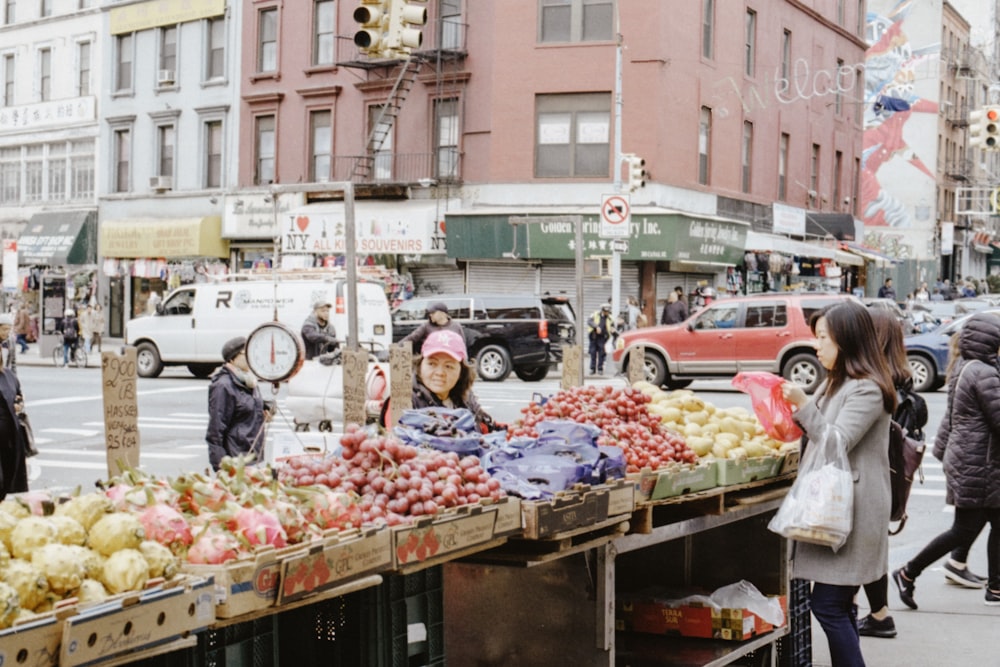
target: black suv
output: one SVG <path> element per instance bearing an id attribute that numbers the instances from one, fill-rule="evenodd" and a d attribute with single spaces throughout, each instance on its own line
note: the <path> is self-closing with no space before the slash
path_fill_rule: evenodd
<path id="1" fill-rule="evenodd" d="M 464 326 L 470 358 L 475 358 L 478 375 L 485 381 L 502 381 L 513 371 L 520 380 L 535 382 L 544 379 L 550 369 L 562 361 L 562 346 L 573 344 L 575 340 L 575 315 L 567 299 L 562 297 L 517 296 L 506 294 L 463 294 L 459 295 L 437 295 L 413 298 L 402 303 L 393 313 L 393 341 L 398 342 L 427 320 L 427 306 L 439 302 L 446 304 L 452 318 Z"/>

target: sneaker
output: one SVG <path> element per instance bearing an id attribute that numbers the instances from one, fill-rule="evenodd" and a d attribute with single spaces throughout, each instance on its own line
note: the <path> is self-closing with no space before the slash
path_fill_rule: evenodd
<path id="1" fill-rule="evenodd" d="M 902 602 L 908 607 L 915 610 L 919 608 L 914 598 L 915 582 L 911 580 L 906 579 L 903 573 L 903 567 L 892 572 L 892 578 L 897 586 L 899 592 L 899 596 Z"/>
<path id="2" fill-rule="evenodd" d="M 957 585 L 972 588 L 981 588 L 985 586 L 987 582 L 985 578 L 975 574 L 970 571 L 967 566 L 959 567 L 953 564 L 953 560 L 949 559 L 945 562 L 944 569 L 944 576 L 948 581 Z"/>
<path id="3" fill-rule="evenodd" d="M 859 635 L 866 636 L 884 638 L 893 638 L 897 636 L 897 632 L 894 623 L 893 619 L 890 615 L 881 620 L 875 618 L 870 614 L 860 619 L 857 624 Z"/>
<path id="4" fill-rule="evenodd" d="M 994 591 L 988 588 L 987 587 L 985 594 L 985 605 L 990 606 L 1000 606 L 1000 591 Z"/>

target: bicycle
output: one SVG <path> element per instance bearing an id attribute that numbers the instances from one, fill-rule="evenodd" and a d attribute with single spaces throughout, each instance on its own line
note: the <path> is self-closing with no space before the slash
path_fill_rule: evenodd
<path id="1" fill-rule="evenodd" d="M 76 343 L 71 346 L 69 358 L 69 363 L 79 368 L 86 368 L 88 364 L 88 356 L 81 343 Z M 64 353 L 63 346 L 60 345 L 53 350 L 52 358 L 55 366 L 59 367 L 63 365 Z"/>

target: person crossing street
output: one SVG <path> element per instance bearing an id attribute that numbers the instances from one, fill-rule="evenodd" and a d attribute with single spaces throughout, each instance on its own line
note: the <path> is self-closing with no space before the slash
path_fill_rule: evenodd
<path id="1" fill-rule="evenodd" d="M 590 348 L 590 374 L 603 374 L 606 355 L 606 345 L 608 340 L 615 332 L 614 321 L 612 317 L 610 304 L 605 304 L 599 310 L 594 312 L 588 322 L 588 329 Z"/>

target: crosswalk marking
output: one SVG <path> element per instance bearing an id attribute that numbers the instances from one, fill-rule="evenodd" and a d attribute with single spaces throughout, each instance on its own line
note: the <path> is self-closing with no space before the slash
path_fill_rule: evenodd
<path id="1" fill-rule="evenodd" d="M 99 434 L 100 431 L 80 429 L 58 428 L 46 428 L 41 431 L 47 433 L 55 433 L 85 437 L 92 437 Z"/>

